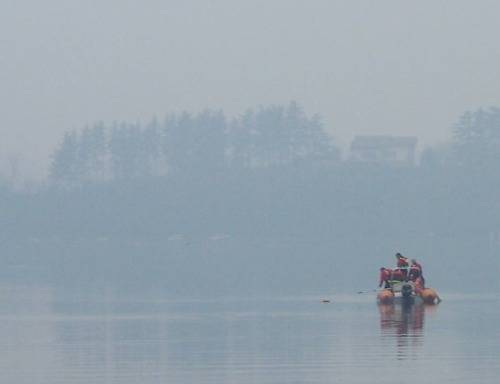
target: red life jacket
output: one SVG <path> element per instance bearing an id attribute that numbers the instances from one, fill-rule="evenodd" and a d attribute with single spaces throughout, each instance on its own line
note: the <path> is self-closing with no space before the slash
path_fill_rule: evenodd
<path id="1" fill-rule="evenodd" d="M 392 273 L 392 280 L 404 281 L 405 275 L 403 271 L 399 269 L 395 269 Z"/>
<path id="2" fill-rule="evenodd" d="M 385 269 L 380 271 L 380 277 L 379 284 L 381 285 L 383 282 L 391 280 L 392 270 L 390 269 Z"/>
<path id="3" fill-rule="evenodd" d="M 418 278 L 422 276 L 422 268 L 420 264 L 416 262 L 411 264 L 409 271 L 409 277 L 410 277 L 412 281 L 414 281 Z"/>
<path id="4" fill-rule="evenodd" d="M 401 257 L 397 259 L 397 267 L 400 268 L 404 268 L 409 266 L 409 263 L 407 258 Z"/>

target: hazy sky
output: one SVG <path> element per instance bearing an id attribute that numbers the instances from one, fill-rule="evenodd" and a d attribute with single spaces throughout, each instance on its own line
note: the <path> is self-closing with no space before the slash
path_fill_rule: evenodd
<path id="1" fill-rule="evenodd" d="M 310 113 L 320 113 L 329 129 L 344 147 L 355 134 L 382 133 L 420 136 L 422 146 L 448 138 L 450 126 L 464 110 L 500 104 L 500 2 L 475 0 L 381 0 L 363 1 L 303 0 L 205 0 L 201 1 L 131 0 L 54 0 L 40 1 L 0 0 L 0 165 L 17 154 L 22 157 L 22 169 L 30 174 L 43 174 L 48 161 L 48 155 L 65 130 L 78 128 L 99 120 L 146 120 L 155 115 L 161 117 L 167 112 L 183 110 L 197 111 L 206 108 L 222 108 L 231 116 L 251 106 L 297 100 Z"/>

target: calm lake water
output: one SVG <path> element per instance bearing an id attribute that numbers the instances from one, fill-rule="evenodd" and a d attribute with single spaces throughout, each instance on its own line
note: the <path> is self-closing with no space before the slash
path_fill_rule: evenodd
<path id="1" fill-rule="evenodd" d="M 492 297 L 442 295 L 445 300 L 438 306 L 430 307 L 418 306 L 407 309 L 399 307 L 377 307 L 372 295 L 330 295 L 331 303 L 322 305 L 319 297 L 294 297 L 269 299 L 165 300 L 158 296 L 125 300 L 106 293 L 90 297 L 65 294 L 46 288 L 2 287 L 0 367 L 4 383 L 245 383 L 431 383 L 497 383 L 500 373 L 500 301 Z"/>

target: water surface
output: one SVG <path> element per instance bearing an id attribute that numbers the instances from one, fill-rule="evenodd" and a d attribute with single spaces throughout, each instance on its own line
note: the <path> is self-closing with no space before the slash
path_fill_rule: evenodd
<path id="1" fill-rule="evenodd" d="M 4 287 L 0 292 L 4 304 L 1 308 L 2 334 L 0 353 L 0 367 L 4 382 L 11 383 L 248 383 L 399 383 L 403 380 L 407 383 L 437 382 L 442 383 L 495 383 L 500 373 L 500 313 L 499 300 L 493 297 L 443 295 L 445 299 L 438 307 L 417 306 L 409 308 L 388 306 L 378 307 L 371 295 L 331 295 L 332 303 L 322 304 L 319 297 L 290 297 L 269 299 L 165 300 L 161 295 L 126 299 L 107 293 L 95 296 L 69 295 L 46 288 Z"/>

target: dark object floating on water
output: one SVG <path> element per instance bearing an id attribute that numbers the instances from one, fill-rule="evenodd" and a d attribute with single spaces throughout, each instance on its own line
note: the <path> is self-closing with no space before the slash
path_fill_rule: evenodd
<path id="1" fill-rule="evenodd" d="M 329 303 L 332 302 L 328 299 L 323 299 L 322 298 L 321 303 Z"/>

